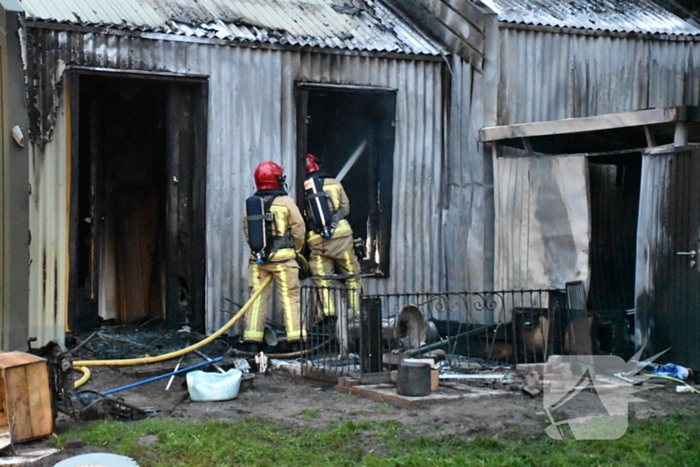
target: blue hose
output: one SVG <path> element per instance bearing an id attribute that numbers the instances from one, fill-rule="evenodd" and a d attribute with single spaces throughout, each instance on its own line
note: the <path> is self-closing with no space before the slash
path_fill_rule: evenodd
<path id="1" fill-rule="evenodd" d="M 118 388 L 103 392 L 102 395 L 106 395 L 128 389 L 151 382 L 170 376 L 186 372 L 208 365 L 221 361 L 224 357 L 218 357 L 208 361 L 204 362 L 194 365 L 190 367 L 171 372 L 138 382 Z"/>

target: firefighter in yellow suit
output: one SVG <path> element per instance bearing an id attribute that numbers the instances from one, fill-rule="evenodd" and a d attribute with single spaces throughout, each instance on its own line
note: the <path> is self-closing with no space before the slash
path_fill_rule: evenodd
<path id="1" fill-rule="evenodd" d="M 265 161 L 256 168 L 254 175 L 257 191 L 254 195 L 271 199 L 269 212 L 275 216 L 271 228 L 270 248 L 268 257 L 262 263 L 255 255 L 251 255 L 249 270 L 250 286 L 254 292 L 268 276 L 272 275 L 276 284 L 279 299 L 283 307 L 287 338 L 293 350 L 298 349 L 300 340 L 305 340 L 306 334 L 300 324 L 300 296 L 299 267 L 295 258 L 303 249 L 305 234 L 305 224 L 299 209 L 283 187 L 284 181 L 283 169 L 272 161 Z M 256 300 L 246 315 L 246 326 L 244 332 L 244 340 L 248 350 L 257 351 L 257 345 L 263 341 L 264 331 L 270 299 L 270 287 L 267 287 Z M 247 242 L 249 238 L 248 213 L 244 210 L 244 229 Z"/>
<path id="2" fill-rule="evenodd" d="M 359 275 L 361 271 L 359 263 L 354 253 L 353 244 L 353 233 L 350 225 L 345 218 L 350 210 L 348 198 L 340 182 L 326 174 L 318 163 L 318 159 L 312 154 L 306 154 L 306 168 L 307 182 L 313 175 L 323 180 L 323 190 L 328 193 L 329 209 L 339 218 L 330 238 L 326 238 L 316 230 L 309 228 L 307 232 L 307 244 L 310 250 L 309 265 L 312 275 L 317 276 L 329 276 L 334 274 L 355 276 L 345 280 L 346 287 L 352 289 L 348 295 L 348 307 L 359 313 L 359 300 L 362 283 Z M 321 293 L 323 317 L 336 315 L 336 305 L 332 299 L 333 293 L 326 291 Z M 330 287 L 333 283 L 328 279 L 318 279 L 314 282 L 320 287 Z M 305 214 L 310 226 L 316 225 L 308 205 Z"/>

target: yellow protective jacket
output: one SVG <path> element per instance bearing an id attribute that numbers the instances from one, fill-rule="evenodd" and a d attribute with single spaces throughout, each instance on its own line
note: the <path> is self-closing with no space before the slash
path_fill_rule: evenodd
<path id="1" fill-rule="evenodd" d="M 295 259 L 297 253 L 300 253 L 303 247 L 306 229 L 303 218 L 298 208 L 292 198 L 286 195 L 282 195 L 274 198 L 269 211 L 274 214 L 274 222 L 272 234 L 276 236 L 283 236 L 289 234 L 293 240 L 294 248 L 282 248 L 278 250 L 268 258 L 268 262 L 283 262 L 291 259 Z M 248 232 L 247 213 L 244 208 L 244 214 L 243 223 L 246 241 L 248 241 Z M 251 255 L 251 262 L 256 260 L 255 255 Z"/>
<path id="2" fill-rule="evenodd" d="M 325 191 L 329 192 L 332 205 L 331 210 L 340 212 L 344 218 L 345 217 L 350 213 L 349 200 L 340 182 L 333 178 L 324 178 L 324 183 L 323 187 Z M 339 238 L 348 236 L 352 236 L 352 230 L 347 220 L 343 218 L 339 221 L 332 238 Z M 308 237 L 307 240 L 309 247 L 320 244 L 324 239 L 320 234 L 310 229 L 307 233 Z M 307 211 L 307 216 L 312 215 Z"/>

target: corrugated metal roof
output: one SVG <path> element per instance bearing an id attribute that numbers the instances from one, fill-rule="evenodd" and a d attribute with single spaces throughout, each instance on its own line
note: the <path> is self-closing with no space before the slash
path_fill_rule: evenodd
<path id="1" fill-rule="evenodd" d="M 338 0 L 334 2 L 330 0 L 20 0 L 28 17 L 35 20 L 64 22 L 80 25 L 162 32 L 181 35 L 267 43 L 359 50 L 437 55 L 441 52 L 437 46 L 392 14 L 383 6 L 370 0 Z"/>
<path id="2" fill-rule="evenodd" d="M 496 13 L 500 21 L 525 24 L 622 32 L 650 33 L 678 35 L 699 35 L 700 29 L 697 25 L 691 24 L 658 5 L 651 0 L 571 0 L 565 1 L 541 0 L 481 0 Z"/>

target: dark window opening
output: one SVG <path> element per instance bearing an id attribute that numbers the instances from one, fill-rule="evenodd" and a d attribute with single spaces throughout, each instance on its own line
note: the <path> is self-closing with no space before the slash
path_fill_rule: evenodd
<path id="1" fill-rule="evenodd" d="M 350 200 L 350 213 L 347 217 L 355 238 L 362 238 L 367 253 L 360 261 L 363 273 L 371 273 L 388 278 L 390 267 L 392 186 L 393 182 L 393 159 L 395 132 L 394 124 L 396 101 L 396 92 L 388 90 L 363 89 L 301 85 L 299 89 L 299 121 L 303 125 L 298 136 L 300 140 L 299 151 L 300 180 L 303 180 L 304 158 L 307 151 L 318 157 L 325 171 L 333 177 L 343 176 L 341 182 Z M 303 195 L 298 194 L 298 199 L 303 200 Z M 302 190 L 300 182 L 297 190 Z"/>

